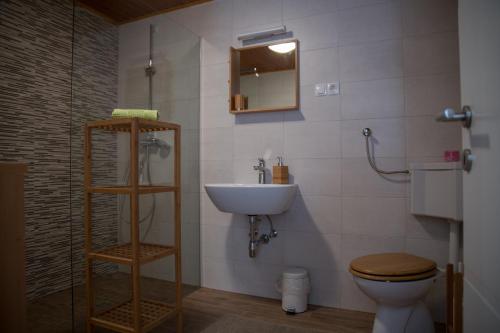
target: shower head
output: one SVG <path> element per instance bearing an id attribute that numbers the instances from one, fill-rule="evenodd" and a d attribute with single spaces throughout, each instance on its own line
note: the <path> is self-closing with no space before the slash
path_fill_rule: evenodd
<path id="1" fill-rule="evenodd" d="M 363 128 L 362 133 L 365 137 L 367 137 L 371 136 L 371 129 L 369 128 Z"/>
<path id="2" fill-rule="evenodd" d="M 472 119 L 472 114 L 471 110 L 469 106 L 464 106 L 462 110 L 462 112 L 457 112 L 452 108 L 446 108 L 437 115 L 435 119 L 440 122 L 446 122 L 459 121 L 463 122 L 463 126 L 467 128 L 470 128 Z"/>

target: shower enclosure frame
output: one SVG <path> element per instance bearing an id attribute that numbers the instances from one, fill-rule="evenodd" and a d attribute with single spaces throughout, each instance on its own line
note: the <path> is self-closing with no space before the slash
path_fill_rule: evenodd
<path id="1" fill-rule="evenodd" d="M 84 170 L 85 204 L 85 240 L 87 308 L 87 333 L 93 332 L 95 326 L 106 328 L 119 332 L 130 333 L 146 332 L 155 327 L 168 318 L 177 316 L 177 332 L 182 332 L 182 304 L 181 249 L 181 199 L 180 156 L 180 125 L 171 123 L 133 118 L 126 118 L 88 122 L 85 126 L 85 147 Z M 92 131 L 96 129 L 118 132 L 130 132 L 130 181 L 128 185 L 108 187 L 92 185 Z M 92 197 L 93 193 L 125 194 L 130 196 L 130 211 L 131 243 L 118 245 L 98 250 L 92 250 Z M 139 133 L 155 131 L 174 131 L 174 186 L 145 185 L 139 185 L 138 163 L 139 159 Z M 139 215 L 139 194 L 174 192 L 174 245 L 145 244 L 140 242 Z M 98 260 L 131 266 L 132 299 L 96 315 L 94 307 L 93 260 Z M 176 301 L 174 305 L 156 301 L 141 299 L 140 282 L 140 265 L 149 262 L 171 255 L 175 256 L 175 271 Z"/>

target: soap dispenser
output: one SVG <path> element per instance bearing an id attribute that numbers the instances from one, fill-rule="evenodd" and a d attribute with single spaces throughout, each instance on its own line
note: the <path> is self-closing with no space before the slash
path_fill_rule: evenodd
<path id="1" fill-rule="evenodd" d="M 278 160 L 278 164 L 273 166 L 273 184 L 287 184 L 289 183 L 289 179 L 288 166 L 284 166 L 283 163 L 283 158 L 280 156 L 278 156 L 277 159 Z"/>

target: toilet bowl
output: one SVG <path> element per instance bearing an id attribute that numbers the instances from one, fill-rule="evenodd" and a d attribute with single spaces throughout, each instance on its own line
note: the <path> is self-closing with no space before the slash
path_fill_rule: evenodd
<path id="1" fill-rule="evenodd" d="M 384 253 L 360 257 L 351 261 L 350 270 L 357 285 L 365 294 L 377 303 L 377 310 L 372 333 L 434 333 L 434 325 L 431 315 L 422 301 L 429 291 L 435 280 L 437 271 L 435 262 L 424 258 L 404 253 Z"/>

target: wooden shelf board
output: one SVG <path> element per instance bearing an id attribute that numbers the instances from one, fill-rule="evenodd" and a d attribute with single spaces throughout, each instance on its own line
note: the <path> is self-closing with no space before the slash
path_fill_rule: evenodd
<path id="1" fill-rule="evenodd" d="M 134 332 L 133 325 L 133 316 L 132 301 L 128 301 L 105 311 L 98 315 L 90 318 L 90 321 L 93 325 L 102 327 L 119 332 L 130 333 Z M 141 332 L 146 332 L 159 325 L 163 321 L 168 318 L 175 315 L 177 312 L 174 306 L 161 302 L 149 300 L 141 300 L 141 324 L 142 328 Z"/>
<path id="2" fill-rule="evenodd" d="M 265 112 L 286 111 L 290 111 L 297 110 L 299 106 L 295 105 L 293 106 L 282 106 L 267 108 L 249 109 L 239 110 L 230 110 L 230 113 L 235 114 L 257 113 L 261 112 Z"/>
<path id="3" fill-rule="evenodd" d="M 87 189 L 88 192 L 97 193 L 123 194 L 128 194 L 132 192 L 132 186 L 94 186 Z M 142 194 L 156 193 L 169 192 L 174 192 L 179 188 L 175 186 L 154 185 L 148 186 L 150 185 L 139 186 L 139 193 Z"/>
<path id="4" fill-rule="evenodd" d="M 139 118 L 114 118 L 116 119 L 100 120 L 86 123 L 88 128 L 122 132 L 130 132 L 132 121 L 134 119 L 138 119 L 139 130 L 142 132 L 160 131 L 175 130 L 181 129 L 178 124 Z"/>
<path id="5" fill-rule="evenodd" d="M 132 245 L 128 243 L 111 247 L 98 251 L 89 253 L 89 257 L 93 259 L 98 260 L 113 262 L 121 264 L 130 265 L 132 264 Z M 175 254 L 176 250 L 174 246 L 169 246 L 152 244 L 140 243 L 140 263 L 142 264 L 146 263 L 171 255 Z"/>
<path id="6" fill-rule="evenodd" d="M 139 193 L 142 194 L 156 193 L 169 192 L 175 192 L 179 188 L 175 186 L 166 186 L 154 185 L 152 186 L 139 186 Z"/>

